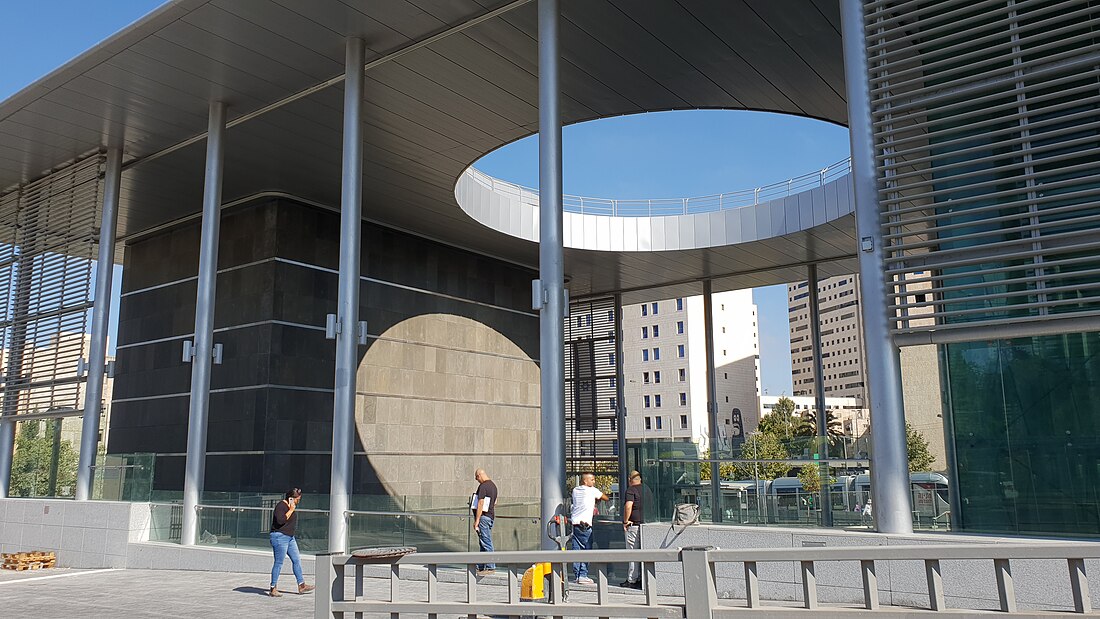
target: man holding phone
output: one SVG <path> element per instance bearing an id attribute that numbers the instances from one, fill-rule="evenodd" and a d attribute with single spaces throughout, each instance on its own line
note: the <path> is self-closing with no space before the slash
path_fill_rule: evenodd
<path id="1" fill-rule="evenodd" d="M 313 591 L 315 587 L 305 583 L 302 571 L 299 550 L 294 536 L 297 520 L 296 508 L 302 497 L 302 492 L 300 488 L 293 488 L 285 493 L 285 498 L 276 505 L 273 514 L 270 536 L 270 542 L 273 548 L 274 558 L 269 594 L 272 598 L 281 596 L 277 588 L 277 583 L 285 556 L 289 556 L 292 563 L 292 568 L 298 584 L 298 594 L 304 594 Z"/>

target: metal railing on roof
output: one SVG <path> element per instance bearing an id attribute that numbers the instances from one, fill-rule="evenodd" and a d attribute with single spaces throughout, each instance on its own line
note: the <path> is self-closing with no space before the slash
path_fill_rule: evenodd
<path id="1" fill-rule="evenodd" d="M 566 212 L 582 214 L 624 217 L 645 217 L 691 215 L 745 207 L 792 195 L 820 187 L 850 173 L 852 159 L 848 158 L 818 170 L 779 182 L 750 189 L 693 197 L 649 199 L 620 199 L 579 196 L 567 194 L 563 195 L 563 207 Z M 470 166 L 463 174 L 496 193 L 517 198 L 521 203 L 535 206 L 539 205 L 539 190 L 495 178 Z"/>

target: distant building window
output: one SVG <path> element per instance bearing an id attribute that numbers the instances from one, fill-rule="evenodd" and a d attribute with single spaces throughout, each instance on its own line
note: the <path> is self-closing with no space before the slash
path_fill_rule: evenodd
<path id="1" fill-rule="evenodd" d="M 678 321 L 677 324 L 677 333 L 679 334 L 683 334 L 684 332 L 684 322 L 682 321 Z"/>
<path id="2" fill-rule="evenodd" d="M 653 357 L 654 361 L 656 361 L 660 359 L 660 349 L 658 348 L 654 348 L 653 351 Z"/>
<path id="3" fill-rule="evenodd" d="M 643 316 L 647 316 L 648 314 L 648 308 L 646 304 L 642 304 L 641 307 L 641 315 Z"/>
<path id="4" fill-rule="evenodd" d="M 653 315 L 657 315 L 659 312 L 658 303 L 654 301 L 651 305 L 652 313 Z"/>
<path id="5" fill-rule="evenodd" d="M 659 325 L 653 325 L 652 330 L 654 339 L 655 338 L 659 337 Z"/>
<path id="6" fill-rule="evenodd" d="M 660 384 L 661 380 L 661 375 L 660 371 L 654 371 L 654 383 Z"/>
<path id="7" fill-rule="evenodd" d="M 677 298 L 676 301 L 676 307 L 677 311 L 682 311 L 683 309 L 683 298 Z"/>
<path id="8" fill-rule="evenodd" d="M 677 353 L 679 358 L 684 358 L 685 356 L 685 345 L 681 344 L 677 346 Z"/>
<path id="9" fill-rule="evenodd" d="M 642 349 L 642 358 L 643 362 L 649 361 L 649 349 Z"/>
<path id="10" fill-rule="evenodd" d="M 656 425 L 656 429 L 660 430 L 662 427 L 662 417 L 658 416 L 655 419 Z"/>
<path id="11" fill-rule="evenodd" d="M 687 415 L 680 415 L 680 428 L 683 429 L 687 429 L 688 427 L 688 419 Z"/>
<path id="12" fill-rule="evenodd" d="M 657 394 L 658 395 L 654 395 L 654 407 L 658 408 L 661 407 L 662 403 L 662 399 L 661 395 Z"/>
<path id="13" fill-rule="evenodd" d="M 609 322 L 613 322 L 614 320 L 614 310 L 608 310 L 607 317 L 607 321 Z"/>
<path id="14" fill-rule="evenodd" d="M 610 365 L 614 366 L 616 361 L 615 353 L 609 353 L 608 356 L 608 365 Z"/>
<path id="15" fill-rule="evenodd" d="M 648 372 L 643 372 L 643 384 L 649 384 L 650 382 L 650 373 Z"/>
<path id="16" fill-rule="evenodd" d="M 644 326 L 642 327 L 641 328 L 641 335 L 642 339 L 648 339 L 649 334 L 648 327 Z"/>
<path id="17" fill-rule="evenodd" d="M 726 333 L 726 327 L 723 326 L 722 329 L 722 333 Z"/>
<path id="18" fill-rule="evenodd" d="M 725 349 L 723 349 L 722 354 L 723 356 L 727 356 L 727 350 Z"/>
<path id="19" fill-rule="evenodd" d="M 650 408 L 651 406 L 651 399 L 649 395 L 644 395 L 643 398 L 643 407 L 646 408 Z"/>
<path id="20" fill-rule="evenodd" d="M 724 379 L 728 379 L 728 372 L 724 372 Z"/>
<path id="21" fill-rule="evenodd" d="M 678 371 L 678 379 L 681 383 L 682 382 L 686 381 L 686 369 L 682 368 L 681 367 Z"/>
<path id="22" fill-rule="evenodd" d="M 644 420 L 644 424 L 645 430 L 651 430 L 652 428 L 652 418 L 650 417 L 645 417 Z"/>
<path id="23" fill-rule="evenodd" d="M 609 404 L 610 408 L 613 412 L 617 410 L 617 398 L 615 397 L 610 397 L 609 400 Z"/>
<path id="24" fill-rule="evenodd" d="M 682 391 L 679 395 L 680 405 L 682 406 L 686 406 L 687 402 L 687 394 L 683 392 Z"/>

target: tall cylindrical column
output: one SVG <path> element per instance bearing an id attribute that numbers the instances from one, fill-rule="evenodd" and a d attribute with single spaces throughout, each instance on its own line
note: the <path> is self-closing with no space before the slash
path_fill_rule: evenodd
<path id="1" fill-rule="evenodd" d="M 223 144 L 226 121 L 226 105 L 218 100 L 210 104 L 209 113 L 203 203 L 196 299 L 195 323 L 187 446 L 184 487 L 181 544 L 194 545 L 198 536 L 198 511 L 204 484 L 209 404 L 210 379 L 213 357 L 213 331 L 220 220 L 223 162 Z"/>
<path id="2" fill-rule="evenodd" d="M 539 240 L 539 274 L 543 296 L 540 314 L 541 416 L 541 523 L 542 531 L 563 506 L 565 486 L 564 387 L 564 295 L 561 124 L 559 102 L 559 0 L 538 0 L 539 158 L 539 189 L 540 211 Z M 546 549 L 555 549 L 556 545 L 544 536 L 541 544 Z"/>
<path id="3" fill-rule="evenodd" d="M 841 20 L 852 161 L 852 178 L 859 246 L 859 278 L 866 358 L 865 373 L 871 419 L 873 450 L 871 461 L 873 512 L 877 530 L 885 533 L 902 534 L 912 532 L 912 523 L 899 350 L 893 342 L 889 331 L 887 286 L 884 271 L 884 249 L 877 189 L 868 65 L 864 32 L 863 4 L 861 0 L 841 0 Z"/>
<path id="4" fill-rule="evenodd" d="M 119 202 L 122 161 L 122 148 L 111 148 L 107 153 L 105 171 L 101 220 L 95 284 L 95 295 L 90 333 L 88 373 L 83 410 L 82 430 L 75 493 L 76 501 L 90 500 L 93 488 L 95 459 L 97 451 L 106 360 L 109 317 L 113 278 L 117 215 Z"/>
<path id="5" fill-rule="evenodd" d="M 20 391 L 19 387 L 25 384 L 23 369 L 23 363 L 27 340 L 27 320 L 17 320 L 12 324 L 7 347 L 7 364 L 3 395 L 3 405 L 0 409 L 0 499 L 9 496 L 11 471 L 13 462 L 16 427 L 15 413 L 18 406 Z M 21 258 L 16 264 L 15 290 L 12 296 L 12 317 L 24 317 L 28 315 L 33 269 L 29 259 L 25 262 Z M 35 241 L 32 237 L 20 239 L 20 244 L 24 249 L 34 246 Z M 35 218 L 34 224 L 37 225 L 38 214 L 31 208 L 31 217 Z"/>
<path id="6" fill-rule="evenodd" d="M 355 429 L 356 378 L 358 367 L 358 331 L 362 214 L 362 119 L 364 80 L 365 47 L 361 38 L 349 38 L 346 44 L 344 94 L 341 197 L 341 213 L 335 373 L 328 545 L 330 552 L 344 552 L 347 548 L 347 515 L 352 491 Z"/>
<path id="7" fill-rule="evenodd" d="M 710 456 L 712 459 L 720 457 L 719 442 L 719 428 L 715 357 L 714 327 L 712 281 L 707 279 L 703 284 L 703 303 L 706 368 L 707 407 L 709 434 Z M 711 462 L 711 501 L 712 521 L 717 523 L 722 521 L 720 473 L 720 464 L 716 462 Z"/>
<path id="8" fill-rule="evenodd" d="M 826 409 L 821 336 L 821 327 L 817 264 L 809 264 L 808 269 L 808 297 L 809 319 L 816 416 L 817 454 L 822 461 L 828 459 L 828 417 Z M 832 519 L 828 467 L 823 462 L 820 467 L 821 487 L 819 495 L 823 526 L 832 526 Z"/>
<path id="9" fill-rule="evenodd" d="M 616 381 L 615 385 L 616 401 L 616 437 L 618 448 L 619 494 L 621 498 L 629 483 L 629 466 L 627 454 L 626 427 L 625 429 L 627 411 L 625 399 L 625 384 L 623 338 L 623 314 L 622 295 L 617 293 L 614 297 L 615 309 L 615 367 Z"/>

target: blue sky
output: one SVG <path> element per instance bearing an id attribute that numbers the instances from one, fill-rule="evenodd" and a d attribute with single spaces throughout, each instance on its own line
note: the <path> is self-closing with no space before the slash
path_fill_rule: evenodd
<path id="1" fill-rule="evenodd" d="M 597 197 L 630 199 L 696 196 L 749 189 L 817 170 L 848 157 L 848 130 L 828 123 L 786 115 L 743 111 L 696 110 L 645 114 L 605 119 L 567 127 L 563 131 L 563 180 L 565 193 Z M 770 394 L 791 393 L 791 370 L 785 285 L 754 289 L 760 320 L 761 389 Z M 488 174 L 527 186 L 537 187 L 537 139 L 534 135 L 499 149 L 480 160 L 476 166 Z"/>
<path id="2" fill-rule="evenodd" d="M 567 193 L 614 198 L 662 198 L 712 194 L 747 189 L 816 170 L 848 156 L 847 129 L 821 122 L 776 114 L 724 111 L 690 111 L 657 113 L 608 119 L 565 128 L 564 133 L 564 186 Z M 4 59 L 0 80 L 1 101 L 162 4 L 161 0 L 112 0 L 103 3 L 84 0 L 51 0 L 47 2 L 22 2 L 7 0 L 0 2 L 0 24 L 4 24 L 4 36 L 0 38 L 0 58 Z M 754 298 L 759 306 L 762 389 L 771 394 L 791 392 L 789 345 L 785 288 L 773 287 L 754 290 Z M 529 186 L 537 186 L 537 143 L 530 137 L 489 154 L 477 166 L 492 175 Z M 117 305 L 113 306 L 111 315 L 117 318 Z"/>

